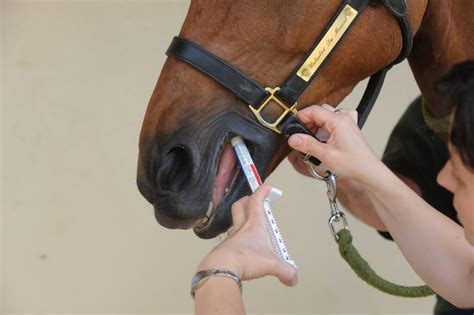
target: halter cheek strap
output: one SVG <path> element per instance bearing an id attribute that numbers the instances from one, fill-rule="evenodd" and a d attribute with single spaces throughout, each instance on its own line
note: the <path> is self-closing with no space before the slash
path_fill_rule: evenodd
<path id="1" fill-rule="evenodd" d="M 393 65 L 400 62 L 406 58 L 411 50 L 412 44 L 412 36 L 407 18 L 407 8 L 405 0 L 345 0 L 341 5 L 315 43 L 307 52 L 301 61 L 291 73 L 285 82 L 279 87 L 273 88 L 267 87 L 265 88 L 222 59 L 196 44 L 182 37 L 175 37 L 167 51 L 167 55 L 174 57 L 187 63 L 218 82 L 248 104 L 250 109 L 261 124 L 277 133 L 282 134 L 287 138 L 295 133 L 301 133 L 312 134 L 296 117 L 297 100 L 311 83 L 366 7 L 370 3 L 382 2 L 397 20 L 400 26 L 403 43 L 400 54 L 394 62 L 373 75 L 372 75 L 362 98 L 357 108 L 359 118 L 358 125 L 362 128 L 378 96 L 387 72 Z M 277 104 L 281 111 L 280 115 L 272 121 L 266 120 L 262 114 L 269 103 Z M 310 160 L 315 164 L 320 164 L 316 158 Z"/>

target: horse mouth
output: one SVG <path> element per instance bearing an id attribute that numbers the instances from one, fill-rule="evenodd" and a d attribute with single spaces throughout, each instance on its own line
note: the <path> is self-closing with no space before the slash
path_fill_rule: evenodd
<path id="1" fill-rule="evenodd" d="M 236 154 L 230 142 L 232 135 L 228 135 L 221 145 L 218 156 L 215 179 L 211 198 L 205 216 L 197 221 L 193 228 L 194 232 L 199 236 L 207 234 L 208 230 L 213 230 L 213 224 L 220 224 L 216 221 L 216 217 L 223 215 L 223 212 L 227 211 L 230 206 L 236 199 L 240 197 L 241 183 L 244 179 L 240 170 L 238 163 Z"/>

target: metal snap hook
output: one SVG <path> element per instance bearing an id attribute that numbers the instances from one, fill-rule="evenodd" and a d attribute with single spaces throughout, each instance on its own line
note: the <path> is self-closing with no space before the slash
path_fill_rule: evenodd
<path id="1" fill-rule="evenodd" d="M 347 221 L 343 212 L 339 212 L 334 214 L 333 214 L 330 218 L 328 222 L 330 230 L 332 234 L 336 241 L 336 243 L 339 239 L 335 226 L 337 223 L 342 222 L 343 224 L 343 229 L 349 230 L 347 229 L 349 229 Z"/>
<path id="2" fill-rule="evenodd" d="M 327 175 L 324 180 L 325 180 L 327 187 L 327 196 L 331 204 L 336 202 L 337 192 L 336 175 L 333 173 L 328 172 Z"/>

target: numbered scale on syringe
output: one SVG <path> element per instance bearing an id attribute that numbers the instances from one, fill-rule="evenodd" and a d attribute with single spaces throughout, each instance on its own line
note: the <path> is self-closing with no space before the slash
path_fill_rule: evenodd
<path id="1" fill-rule="evenodd" d="M 287 261 L 292 261 L 294 265 L 294 263 L 292 259 L 291 259 L 289 255 L 285 244 L 281 234 L 279 230 L 275 219 L 272 211 L 267 203 L 265 201 L 264 206 L 265 211 L 276 241 L 283 258 Z"/>

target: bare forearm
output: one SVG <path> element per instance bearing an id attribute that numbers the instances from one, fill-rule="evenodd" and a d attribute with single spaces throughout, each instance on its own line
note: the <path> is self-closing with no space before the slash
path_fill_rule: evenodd
<path id="1" fill-rule="evenodd" d="M 364 186 L 358 182 L 352 179 L 342 177 L 338 177 L 338 199 L 344 206 L 350 212 L 365 223 L 375 228 L 380 231 L 387 231 L 385 225 L 376 211 L 371 199 L 366 191 Z M 421 191 L 417 183 L 410 178 L 395 172 L 395 175 L 402 180 L 401 181 L 407 185 L 420 196 L 422 195 Z"/>
<path id="2" fill-rule="evenodd" d="M 316 141 L 312 136 L 297 134 L 290 137 L 288 143 L 293 149 L 319 158 L 328 168 L 340 175 L 354 178 L 363 184 L 373 196 L 372 200 L 380 217 L 407 259 L 415 270 L 433 289 L 458 306 L 474 306 L 474 282 L 473 278 L 474 260 L 474 250 L 464 237 L 463 229 L 433 209 L 389 170 L 376 156 L 365 140 L 356 123 L 356 111 L 336 112 L 317 106 L 311 106 L 298 113 L 298 117 L 303 123 L 315 125 L 324 129 L 330 134 L 326 143 Z"/>
<path id="3" fill-rule="evenodd" d="M 380 231 L 385 231 L 387 230 L 383 222 L 380 218 L 374 207 L 370 198 L 362 185 L 353 179 L 339 177 L 337 182 L 338 188 L 338 193 L 337 197 L 344 207 L 346 209 L 352 214 L 359 219 L 370 226 Z"/>
<path id="4" fill-rule="evenodd" d="M 224 277 L 215 277 L 208 280 L 204 286 L 196 291 L 195 300 L 195 314 L 245 314 L 244 306 L 240 290 L 236 282 L 232 279 Z"/>
<path id="5" fill-rule="evenodd" d="M 226 239 L 212 250 L 203 260 L 197 268 L 198 272 L 207 270 L 206 274 L 210 273 L 215 275 L 200 287 L 201 282 L 194 286 L 196 294 L 195 313 L 200 314 L 246 314 L 240 290 L 242 281 L 255 279 L 270 275 L 276 276 L 282 283 L 288 286 L 294 286 L 297 282 L 297 271 L 294 267 L 278 257 L 272 246 L 270 237 L 267 231 L 267 223 L 264 211 L 264 203 L 272 188 L 271 186 L 264 184 L 257 189 L 250 197 L 245 197 L 233 204 L 231 209 L 233 226 Z M 219 272 L 212 269 L 220 269 Z M 196 282 L 200 278 L 197 275 Z"/>
<path id="6" fill-rule="evenodd" d="M 458 225 L 434 209 L 384 166 L 378 166 L 377 171 L 373 172 L 378 176 L 370 176 L 364 184 L 369 192 L 369 196 L 377 212 L 411 266 L 429 286 L 452 303 L 461 307 L 474 307 L 474 248 L 465 240 L 463 228 Z"/>

